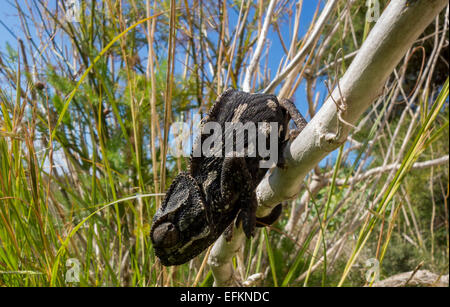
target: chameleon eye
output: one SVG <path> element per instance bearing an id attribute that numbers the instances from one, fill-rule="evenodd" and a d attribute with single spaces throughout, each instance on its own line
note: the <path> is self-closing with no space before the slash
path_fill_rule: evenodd
<path id="1" fill-rule="evenodd" d="M 175 226 L 171 223 L 170 222 L 166 222 L 159 225 L 155 228 L 152 234 L 152 240 L 155 247 L 161 247 L 166 248 L 174 246 L 177 243 L 179 239 L 179 233 Z"/>

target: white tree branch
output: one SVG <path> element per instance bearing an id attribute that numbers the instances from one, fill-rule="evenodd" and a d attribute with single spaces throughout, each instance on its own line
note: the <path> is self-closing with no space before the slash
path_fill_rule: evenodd
<path id="1" fill-rule="evenodd" d="M 274 91 L 277 85 L 283 81 L 288 76 L 290 72 L 300 64 L 310 52 L 314 45 L 316 41 L 320 36 L 323 28 L 329 18 L 339 0 L 329 0 L 326 4 L 311 33 L 308 37 L 306 42 L 296 55 L 292 61 L 283 70 L 267 87 L 264 91 L 265 93 L 269 93 Z"/>
<path id="2" fill-rule="evenodd" d="M 214 286 L 229 286 L 234 284 L 234 272 L 233 265 L 231 259 L 242 246 L 241 244 L 245 237 L 241 227 L 235 227 L 234 232 L 233 239 L 229 242 L 227 242 L 224 235 L 221 235 L 214 245 L 211 251 L 208 259 L 208 263 L 212 271 L 214 278 Z"/>
<path id="3" fill-rule="evenodd" d="M 314 176 L 311 183 L 309 184 L 308 191 L 305 191 L 300 198 L 300 201 L 295 205 L 293 205 L 290 216 L 285 228 L 287 233 L 292 234 L 296 230 L 296 226 L 298 226 L 299 222 L 298 218 L 304 211 L 310 201 L 311 197 L 316 195 L 320 190 L 332 181 L 330 177 L 331 173 L 323 176 Z M 337 179 L 335 183 L 337 185 L 342 185 L 346 184 L 349 185 L 355 184 L 370 177 L 393 170 L 393 169 L 397 170 L 402 165 L 399 163 L 394 163 L 389 165 L 372 168 L 361 174 L 350 178 L 346 183 L 346 179 Z M 439 158 L 422 162 L 417 162 L 412 165 L 411 170 L 423 169 L 449 163 L 449 155 L 446 155 Z"/>
<path id="4" fill-rule="evenodd" d="M 384 84 L 396 66 L 410 47 L 434 18 L 447 4 L 447 0 L 419 0 L 408 4 L 404 1 L 391 1 L 361 47 L 357 55 L 339 83 L 340 90 L 335 89 L 332 95 L 300 134 L 284 151 L 286 163 L 286 169 L 275 168 L 263 180 L 257 188 L 257 195 L 259 204 L 257 216 L 264 216 L 270 213 L 273 207 L 283 201 L 296 196 L 307 173 L 332 151 L 345 141 L 352 125 L 356 123 L 365 110 L 372 104 L 380 93 Z M 244 237 L 240 228 L 237 228 L 231 242 L 224 244 L 223 236 L 217 241 L 210 254 L 210 260 L 211 268 L 216 279 L 215 284 L 219 286 L 230 285 L 233 273 L 232 260 L 233 252 L 242 244 Z M 270 92 L 293 68 L 301 63 L 296 61 L 298 54 L 292 62 L 269 86 L 265 91 Z M 336 1 L 329 0 L 324 10 L 331 9 L 331 4 Z M 221 278 L 221 274 L 227 278 Z"/>
<path id="5" fill-rule="evenodd" d="M 402 273 L 392 276 L 384 280 L 374 283 L 372 287 L 403 287 L 408 285 L 410 286 L 449 287 L 449 274 L 442 276 L 438 275 L 426 270 L 420 270 L 416 272 L 414 271 Z"/>
<path id="6" fill-rule="evenodd" d="M 355 183 L 368 178 L 377 174 L 387 172 L 393 170 L 393 169 L 398 170 L 402 164 L 398 163 L 395 163 L 389 165 L 377 167 L 371 169 L 355 177 L 350 178 L 347 184 Z M 417 162 L 412 165 L 411 170 L 423 169 L 448 163 L 449 161 L 449 155 L 446 155 L 439 158 L 422 162 Z M 343 185 L 345 181 L 344 179 L 339 179 L 335 181 L 337 185 Z M 330 181 L 332 180 L 327 180 Z"/>
<path id="7" fill-rule="evenodd" d="M 350 127 L 343 123 L 338 123 L 338 110 L 335 102 L 341 102 L 345 107 L 346 111 L 340 114 L 342 119 L 347 123 L 354 124 L 380 93 L 385 82 L 405 53 L 434 18 L 448 3 L 444 0 L 420 0 L 408 6 L 404 1 L 391 1 L 372 30 L 352 63 L 340 81 L 341 97 L 338 89 L 335 89 L 332 95 L 296 139 L 285 150 L 284 154 L 287 165 L 285 169 L 276 168 L 267 176 L 263 180 L 257 188 L 257 193 L 259 204 L 257 215 L 262 216 L 267 215 L 276 204 L 296 196 L 304 178 L 309 171 L 332 151 L 346 140 Z"/>
<path id="8" fill-rule="evenodd" d="M 257 65 L 259 64 L 259 60 L 266 40 L 267 34 L 272 18 L 274 8 L 277 2 L 276 0 L 272 0 L 269 4 L 264 23 L 259 37 L 257 43 L 254 53 L 246 72 L 243 84 L 243 91 L 248 92 L 250 91 L 250 86 L 252 77 Z"/>

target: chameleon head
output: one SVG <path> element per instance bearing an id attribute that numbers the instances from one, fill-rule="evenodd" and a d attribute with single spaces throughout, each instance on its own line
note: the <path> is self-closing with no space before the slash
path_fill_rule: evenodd
<path id="1" fill-rule="evenodd" d="M 194 178 L 187 173 L 181 173 L 174 179 L 161 206 L 157 211 L 153 219 L 153 223 L 150 234 L 152 243 L 156 254 L 160 260 L 162 264 L 167 266 L 185 263 L 199 254 L 211 244 L 209 236 L 210 232 L 206 217 L 206 209 L 202 194 L 200 189 Z"/>

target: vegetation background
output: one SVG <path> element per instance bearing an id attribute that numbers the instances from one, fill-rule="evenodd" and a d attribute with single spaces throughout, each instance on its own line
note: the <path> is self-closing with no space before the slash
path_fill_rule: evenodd
<path id="1" fill-rule="evenodd" d="M 168 154 L 174 136 L 169 134 L 170 124 L 177 121 L 192 123 L 193 114 L 205 114 L 218 95 L 228 87 L 242 89 L 242 82 L 263 27 L 268 6 L 275 2 L 266 43 L 250 83 L 252 93 L 264 89 L 308 41 L 325 1 L 281 1 L 132 0 L 76 1 L 80 6 L 72 16 L 67 1 L 33 0 L 8 0 L 3 2 L 0 24 L 0 268 L 0 286 L 210 286 L 214 282 L 211 272 L 205 264 L 206 253 L 181 266 L 166 268 L 157 263 L 149 237 L 151 220 L 165 190 L 178 172 L 186 168 L 186 159 Z M 233 261 L 241 282 L 265 286 L 362 286 L 412 270 L 410 285 L 415 273 L 426 270 L 435 279 L 417 282 L 423 285 L 437 285 L 439 277 L 449 272 L 449 198 L 448 6 L 417 40 L 385 85 L 383 93 L 360 120 L 345 144 L 318 165 L 307 177 L 297 199 L 285 202 L 282 216 L 277 223 L 261 231 L 243 247 Z M 293 99 L 308 121 L 317 112 L 375 24 L 367 18 L 371 6 L 364 0 L 342 1 L 337 5 L 308 55 L 274 92 Z M 396 176 L 414 156 L 415 162 L 401 180 Z M 428 130 L 422 129 L 433 111 L 437 114 Z M 381 13 L 389 1 L 377 0 Z"/>

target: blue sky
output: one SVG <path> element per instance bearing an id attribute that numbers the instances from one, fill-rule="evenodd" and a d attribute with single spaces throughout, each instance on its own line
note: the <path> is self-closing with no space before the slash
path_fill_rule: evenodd
<path id="1" fill-rule="evenodd" d="M 14 37 L 1 23 L 3 23 L 12 31 L 15 36 L 22 38 L 24 37 L 23 33 L 21 32 L 21 28 L 20 21 L 17 15 L 16 9 L 13 7 L 14 3 L 9 0 L 2 0 L 2 4 L 0 10 L 0 46 L 2 51 L 6 43 L 10 43 L 12 46 L 16 46 L 16 40 Z M 23 0 L 18 0 L 18 4 L 24 4 Z"/>
<path id="2" fill-rule="evenodd" d="M 13 48 L 17 48 L 17 41 L 14 36 L 24 39 L 25 38 L 14 4 L 11 0 L 3 0 L 0 12 L 0 52 L 4 52 L 7 41 Z M 279 64 L 285 55 L 283 48 L 278 35 L 272 26 L 268 32 L 268 37 L 270 44 L 265 48 L 269 48 L 269 54 L 268 65 L 273 78 L 278 68 Z M 298 39 L 302 38 L 308 29 L 319 2 L 320 1 L 323 8 L 323 0 L 308 0 L 303 3 Z M 292 97 L 301 113 L 306 117 L 307 111 L 307 105 L 304 81 L 299 87 L 294 97 Z M 281 34 L 285 43 L 288 48 L 292 35 L 292 25 L 285 24 L 280 27 Z M 238 15 L 229 9 L 229 21 L 230 27 L 235 27 Z M 320 101 L 323 100 L 326 94 L 326 90 L 323 84 L 319 84 L 316 90 L 320 92 Z M 176 71 L 183 71 L 182 61 L 176 61 Z M 18 0 L 19 5 L 23 6 L 25 11 L 28 11 L 23 0 Z M 265 49 L 261 61 L 262 66 L 265 62 Z M 55 2 L 50 0 L 50 7 L 55 8 Z M 298 0 L 291 0 L 287 5 L 294 4 Z M 31 35 L 35 35 L 33 28 L 30 27 Z M 8 31 L 4 25 L 10 29 Z M 32 26 L 31 21 L 29 26 Z"/>
<path id="3" fill-rule="evenodd" d="M 3 0 L 2 7 L 0 11 L 0 51 L 4 51 L 7 42 L 15 49 L 18 42 L 14 36 L 24 39 L 24 35 L 21 26 L 14 4 L 11 0 Z M 273 76 L 276 72 L 280 62 L 285 54 L 277 34 L 271 26 L 268 36 L 269 41 L 270 39 L 268 65 Z M 304 1 L 300 25 L 299 38 L 303 37 L 309 26 L 318 4 L 319 0 Z M 307 113 L 304 88 L 304 84 L 302 84 L 294 99 L 300 110 L 303 114 Z M 279 28 L 285 43 L 288 46 L 292 35 L 292 26 L 286 25 Z M 236 25 L 237 16 L 232 10 L 229 10 L 230 27 Z M 177 71 L 182 71 L 181 62 L 177 61 Z M 18 0 L 19 5 L 23 5 L 25 12 L 27 10 L 23 0 Z M 50 0 L 50 7 L 54 7 L 55 2 Z M 267 60 L 263 57 L 261 60 L 261 65 Z M 30 27 L 31 35 L 35 34 L 32 27 Z M 291 0 L 288 6 L 298 1 Z M 6 30 L 5 24 L 10 29 Z M 323 1 L 321 1 L 323 6 Z"/>

